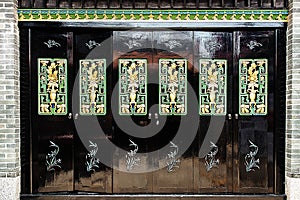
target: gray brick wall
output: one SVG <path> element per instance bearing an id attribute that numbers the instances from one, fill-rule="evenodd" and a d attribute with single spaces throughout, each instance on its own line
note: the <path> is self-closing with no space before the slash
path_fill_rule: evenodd
<path id="1" fill-rule="evenodd" d="M 20 135 L 19 90 L 19 35 L 17 23 L 17 2 L 14 0 L 1 0 L 0 7 L 0 178 L 12 178 L 20 176 Z"/>
<path id="2" fill-rule="evenodd" d="M 287 97 L 287 105 L 286 114 L 287 119 L 286 124 L 286 173 L 287 177 L 296 178 L 300 178 L 300 0 L 291 0 L 289 3 L 289 17 L 287 35 L 287 89 L 286 93 Z"/>
<path id="3" fill-rule="evenodd" d="M 19 35 L 17 23 L 17 0 L 1 0 L 0 3 L 0 200 L 14 200 L 19 198 L 20 188 L 20 125 L 19 84 Z"/>
<path id="4" fill-rule="evenodd" d="M 19 77 L 20 73 L 19 66 L 19 35 L 17 19 L 17 0 L 1 0 L 0 3 L 0 199 L 15 200 L 19 198 L 20 194 L 20 104 Z"/>

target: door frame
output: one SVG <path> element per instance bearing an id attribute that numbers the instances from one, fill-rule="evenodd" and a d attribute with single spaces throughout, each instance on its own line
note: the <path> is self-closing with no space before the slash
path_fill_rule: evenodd
<path id="1" fill-rule="evenodd" d="M 22 193 L 24 197 L 32 193 L 32 145 L 31 141 L 32 137 L 32 124 L 34 120 L 32 117 L 32 110 L 36 107 L 32 107 L 30 102 L 31 86 L 31 76 L 30 69 L 32 68 L 30 60 L 31 49 L 30 42 L 30 34 L 32 29 L 39 28 L 60 27 L 67 29 L 75 30 L 80 27 L 86 27 L 101 28 L 106 27 L 123 29 L 127 29 L 131 26 L 138 25 L 135 23 L 125 23 L 120 26 L 112 23 L 107 24 L 95 23 L 82 23 L 53 22 L 49 23 L 39 22 L 19 22 L 21 41 L 20 49 L 21 53 L 20 59 L 21 65 L 21 105 L 26 105 L 21 107 L 21 148 L 23 152 L 21 156 L 22 164 Z M 274 115 L 274 121 L 276 121 L 274 129 L 275 142 L 274 160 L 275 164 L 274 169 L 274 177 L 275 181 L 274 188 L 274 194 L 284 194 L 284 173 L 285 169 L 284 165 L 285 135 L 285 121 L 279 119 L 284 119 L 285 115 L 285 66 L 285 36 L 286 24 L 282 22 L 276 22 L 266 23 L 256 22 L 252 24 L 245 24 L 230 22 L 225 24 L 220 22 L 206 24 L 208 23 L 203 23 L 190 24 L 183 29 L 201 30 L 206 30 L 210 29 L 214 31 L 223 30 L 220 28 L 226 28 L 226 30 L 233 31 L 233 29 L 228 27 L 238 27 L 238 30 L 249 30 L 248 27 L 255 27 L 255 30 L 263 30 L 270 29 L 275 30 L 276 46 L 275 71 L 274 72 L 277 79 L 274 86 L 281 89 L 275 91 L 275 110 L 277 111 Z M 163 24 L 169 28 L 178 26 L 181 23 L 172 23 L 172 27 L 168 23 Z M 140 28 L 154 23 L 145 23 L 143 24 L 138 24 Z M 201 29 L 199 27 L 200 24 Z"/>

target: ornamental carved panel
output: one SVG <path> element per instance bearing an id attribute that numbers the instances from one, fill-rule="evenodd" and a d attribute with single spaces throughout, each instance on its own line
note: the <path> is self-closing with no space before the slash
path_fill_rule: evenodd
<path id="1" fill-rule="evenodd" d="M 268 59 L 239 59 L 239 77 L 240 81 L 239 88 L 239 115 L 267 115 L 267 103 L 268 99 L 267 95 L 268 75 Z"/>
<path id="2" fill-rule="evenodd" d="M 159 111 L 161 115 L 186 115 L 187 111 L 187 59 L 160 59 L 159 62 Z"/>
<path id="3" fill-rule="evenodd" d="M 199 99 L 200 104 L 199 115 L 226 115 L 227 95 L 227 61 L 219 59 L 199 59 Z"/>
<path id="4" fill-rule="evenodd" d="M 65 59 L 40 58 L 38 61 L 38 115 L 63 115 L 67 114 L 67 60 Z"/>
<path id="5" fill-rule="evenodd" d="M 147 59 L 119 59 L 119 115 L 147 115 Z"/>
<path id="6" fill-rule="evenodd" d="M 80 60 L 80 93 L 79 91 L 80 97 L 80 115 L 106 115 L 106 59 L 96 59 L 94 60 Z"/>

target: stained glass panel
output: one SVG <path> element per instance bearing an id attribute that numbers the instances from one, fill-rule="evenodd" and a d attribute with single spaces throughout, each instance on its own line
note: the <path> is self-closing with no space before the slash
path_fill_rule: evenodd
<path id="1" fill-rule="evenodd" d="M 80 115 L 106 115 L 106 59 L 96 59 L 94 60 L 80 60 Z"/>
<path id="2" fill-rule="evenodd" d="M 186 107 L 187 99 L 187 59 L 160 59 L 159 62 L 159 102 L 159 106 L 160 110 L 159 111 L 161 115 L 186 115 L 187 111 L 187 105 Z"/>
<path id="3" fill-rule="evenodd" d="M 67 114 L 67 60 L 65 59 L 40 58 L 38 61 L 38 113 L 41 115 L 63 115 Z"/>
<path id="4" fill-rule="evenodd" d="M 268 69 L 268 63 L 267 59 L 239 59 L 239 77 L 240 81 L 239 88 L 239 115 L 267 115 L 267 99 Z"/>
<path id="5" fill-rule="evenodd" d="M 200 104 L 199 115 L 226 115 L 227 97 L 227 61 L 219 59 L 200 59 L 199 62 L 199 100 Z"/>
<path id="6" fill-rule="evenodd" d="M 119 115 L 147 115 L 147 59 L 119 59 Z"/>

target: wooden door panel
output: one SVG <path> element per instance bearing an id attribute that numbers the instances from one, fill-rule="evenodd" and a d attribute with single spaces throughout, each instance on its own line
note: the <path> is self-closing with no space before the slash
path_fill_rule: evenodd
<path id="1" fill-rule="evenodd" d="M 235 87 L 238 92 L 234 109 L 238 117 L 235 125 L 237 132 L 235 140 L 238 144 L 234 150 L 235 154 L 234 163 L 238 163 L 234 167 L 234 173 L 238 173 L 240 176 L 234 176 L 234 186 L 236 191 L 243 192 L 250 192 L 267 193 L 273 191 L 274 179 L 274 163 L 273 156 L 274 152 L 273 148 L 274 138 L 274 89 L 275 46 L 274 31 L 258 31 L 256 32 L 237 32 L 235 40 L 236 49 L 235 62 L 236 75 L 240 80 Z M 247 72 L 242 70 L 247 68 Z"/>
<path id="2" fill-rule="evenodd" d="M 176 102 L 176 106 L 181 104 L 184 110 L 178 111 L 178 107 L 172 112 L 169 108 L 165 113 L 160 106 L 158 119 L 161 120 L 160 118 L 166 118 L 161 131 L 156 137 L 156 145 L 161 147 L 170 146 L 170 152 L 165 152 L 165 150 L 158 150 L 158 158 L 155 160 L 156 166 L 167 166 L 158 170 L 153 172 L 153 179 L 154 183 L 153 188 L 153 193 L 174 193 L 193 192 L 193 158 L 194 160 L 193 148 L 186 150 L 184 154 L 179 158 L 177 154 L 173 160 L 174 167 L 168 158 L 168 154 L 177 148 L 177 153 L 181 151 L 183 141 L 176 141 L 175 136 L 178 134 L 180 125 L 184 119 L 190 117 L 189 113 L 193 113 L 188 109 L 192 109 L 188 106 L 187 97 L 184 101 Z M 168 77 L 170 75 L 163 74 L 163 62 L 168 65 L 172 63 L 170 68 L 168 70 L 177 64 L 177 62 L 185 62 L 185 72 L 187 77 L 186 86 L 186 97 L 189 92 L 192 92 L 187 83 L 192 83 L 193 65 L 193 44 L 193 32 L 189 31 L 158 31 L 153 33 L 154 48 L 153 63 L 153 76 L 155 76 L 162 79 L 157 81 L 162 89 L 162 84 L 163 76 Z M 172 88 L 171 88 L 170 92 L 166 92 L 166 97 L 157 97 L 170 99 L 167 104 L 161 101 L 161 106 L 165 105 L 172 106 L 172 96 L 171 98 Z M 184 93 L 177 93 L 176 100 L 181 97 L 179 95 L 184 96 Z M 177 81 L 179 87 L 184 87 L 184 85 Z M 155 91 L 158 91 L 162 94 L 163 91 L 159 89 Z M 166 79 L 170 81 L 170 77 Z"/>
<path id="3" fill-rule="evenodd" d="M 193 172 L 193 158 L 186 158 L 180 157 L 179 160 L 180 162 L 171 170 L 169 170 L 165 167 L 162 168 L 154 172 L 154 180 L 153 184 L 154 192 L 157 193 L 177 193 L 192 192 L 193 190 L 193 174 L 190 172 Z M 161 166 L 165 166 L 165 162 L 166 162 L 165 158 L 158 161 L 161 162 Z"/>
<path id="4" fill-rule="evenodd" d="M 150 170 L 149 166 L 151 166 L 151 160 L 149 160 L 147 156 L 138 156 L 139 160 L 138 165 L 129 170 L 127 162 L 126 155 L 122 154 L 117 154 L 115 157 L 117 169 L 114 169 L 113 174 L 113 189 L 114 193 L 152 193 L 153 189 L 153 187 L 152 172 L 144 172 L 146 171 L 150 171 Z"/>
<path id="5" fill-rule="evenodd" d="M 232 166 L 231 162 L 232 156 L 232 130 L 231 121 L 228 117 L 232 112 L 232 42 L 232 34 L 224 32 L 217 33 L 213 32 L 199 32 L 194 33 L 194 49 L 195 57 L 194 61 L 195 65 L 196 83 L 195 83 L 199 96 L 199 107 L 200 121 L 198 134 L 199 140 L 198 147 L 198 156 L 194 163 L 195 173 L 195 191 L 202 193 L 213 192 L 232 192 Z M 221 66 L 224 70 L 220 70 Z"/>
<path id="6" fill-rule="evenodd" d="M 142 31 L 115 31 L 113 34 L 113 85 L 115 85 L 119 95 L 116 97 L 118 100 L 113 101 L 112 108 L 114 109 L 118 119 L 114 121 L 114 129 L 113 142 L 120 148 L 124 149 L 126 152 L 116 151 L 114 155 L 114 163 L 116 167 L 113 171 L 113 191 L 116 193 L 152 193 L 153 188 L 152 172 L 147 172 L 151 170 L 152 163 L 152 159 L 147 156 L 147 154 L 141 155 L 138 153 L 146 153 L 151 147 L 151 142 L 142 138 L 144 133 L 151 131 L 146 128 L 150 122 L 148 115 L 150 106 L 153 104 L 154 99 L 148 96 L 148 94 L 154 94 L 151 87 L 148 87 L 147 81 L 148 75 L 151 71 L 152 59 L 152 32 Z M 131 87 L 123 89 L 128 84 L 126 79 L 132 77 L 132 74 L 137 73 L 138 83 L 138 92 L 135 92 L 136 97 L 125 93 L 128 91 L 134 92 Z M 122 124 L 132 125 L 127 129 L 122 127 Z M 138 159 L 136 163 L 130 162 L 130 159 Z M 140 133 L 140 137 L 132 134 Z M 136 150 L 136 154 L 128 155 Z M 132 127 L 137 127 L 133 131 Z M 120 80 L 123 83 L 120 85 Z"/>
<path id="7" fill-rule="evenodd" d="M 239 165 L 240 173 L 239 177 L 241 182 L 240 183 L 241 192 L 249 191 L 256 192 L 267 192 L 269 181 L 269 174 L 268 170 L 272 170 L 272 168 L 268 168 L 268 160 L 269 162 L 268 153 L 273 152 L 273 144 L 269 142 L 272 141 L 273 137 L 272 133 L 267 132 L 268 124 L 258 118 L 250 121 L 246 120 L 239 120 L 239 150 L 240 148 L 239 157 Z"/>
<path id="8" fill-rule="evenodd" d="M 40 192 L 73 191 L 73 130 L 71 121 L 68 118 L 67 112 L 70 108 L 70 105 L 66 98 L 70 94 L 69 85 L 71 80 L 67 78 L 72 72 L 72 67 L 68 62 L 67 58 L 68 52 L 68 45 L 69 33 L 60 33 L 52 31 L 47 32 L 34 30 L 31 33 L 31 45 L 32 47 L 31 62 L 33 78 L 32 83 L 32 90 L 33 94 L 32 103 L 32 118 L 34 119 L 33 128 L 32 154 L 33 162 L 33 192 Z"/>
<path id="9" fill-rule="evenodd" d="M 76 177 L 75 184 L 75 190 L 82 191 L 91 192 L 112 193 L 112 169 L 108 167 L 101 163 L 99 159 L 101 154 L 105 153 L 105 151 L 101 145 L 103 140 L 95 137 L 90 137 L 87 145 L 79 144 L 77 143 L 76 151 L 78 152 L 76 156 L 76 167 L 75 165 L 76 172 L 75 179 Z"/>
<path id="10" fill-rule="evenodd" d="M 112 137 L 112 115 L 110 107 L 110 103 L 112 71 L 112 44 L 111 31 L 102 30 L 101 33 L 92 29 L 91 30 L 82 32 L 77 32 L 74 36 L 75 45 L 74 63 L 77 69 L 74 75 L 76 76 L 73 94 L 74 99 L 72 105 L 73 113 L 79 115 L 75 120 L 77 133 L 75 137 L 76 145 L 74 158 L 75 160 L 75 190 L 80 191 L 93 192 L 112 193 L 112 169 L 101 162 L 100 157 L 103 157 L 103 154 L 112 160 L 113 152 L 106 152 L 103 145 L 106 139 Z M 91 98 L 93 83 L 99 84 L 94 88 L 96 91 L 94 100 Z M 98 78 L 92 79 L 92 75 L 96 74 Z M 82 90 L 88 94 L 82 94 Z M 101 130 L 104 134 L 99 134 Z"/>

